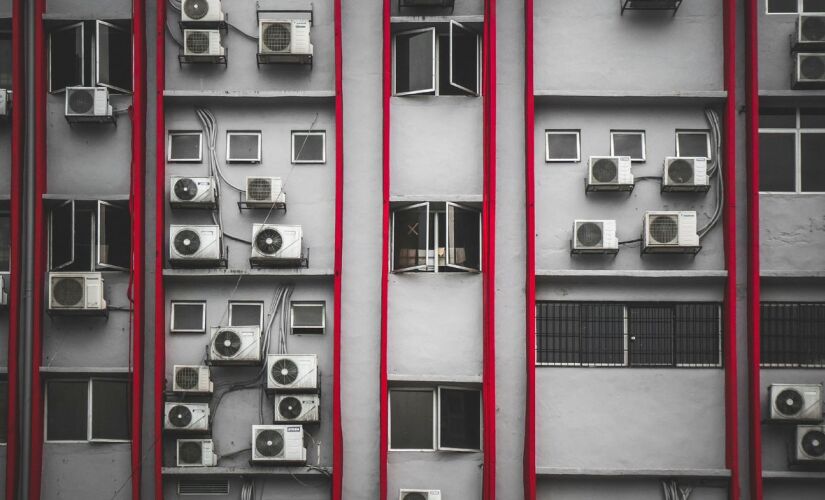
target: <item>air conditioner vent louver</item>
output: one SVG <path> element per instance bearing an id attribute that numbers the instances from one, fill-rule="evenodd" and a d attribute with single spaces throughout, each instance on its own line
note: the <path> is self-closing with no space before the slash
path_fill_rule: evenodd
<path id="1" fill-rule="evenodd" d="M 659 215 L 651 217 L 649 227 L 649 232 L 652 242 L 660 244 L 673 244 L 677 243 L 678 233 L 678 216 Z"/>
<path id="2" fill-rule="evenodd" d="M 263 28 L 262 38 L 264 46 L 270 51 L 275 52 L 287 52 L 289 49 L 291 41 L 291 23 L 270 23 Z"/>
<path id="3" fill-rule="evenodd" d="M 223 478 L 214 478 L 200 476 L 194 479 L 185 479 L 183 478 L 178 481 L 178 486 L 177 490 L 179 495 L 228 495 L 230 491 L 229 479 Z"/>
<path id="4" fill-rule="evenodd" d="M 247 199 L 250 201 L 270 201 L 272 190 L 272 181 L 270 178 L 262 177 L 258 177 L 254 178 L 250 178 L 247 185 Z"/>

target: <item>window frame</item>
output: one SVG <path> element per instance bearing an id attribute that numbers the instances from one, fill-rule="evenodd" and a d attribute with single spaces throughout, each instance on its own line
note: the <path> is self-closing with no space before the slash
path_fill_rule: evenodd
<path id="1" fill-rule="evenodd" d="M 59 271 L 71 265 L 75 262 L 76 230 L 76 207 L 75 200 L 67 200 L 53 207 L 49 211 L 48 242 L 49 257 L 48 255 L 48 268 L 52 271 Z M 56 208 L 62 208 L 68 206 L 71 217 L 71 226 L 69 248 L 70 259 L 66 262 L 57 265 L 53 262 L 54 254 L 53 250 L 54 238 L 54 212 Z"/>
<path id="2" fill-rule="evenodd" d="M 129 393 L 129 379 L 100 376 L 92 376 L 88 378 L 88 392 L 87 407 L 88 418 L 87 425 L 87 441 L 90 443 L 131 443 L 131 439 L 94 438 L 93 433 L 94 407 L 93 403 L 94 391 L 94 382 L 98 381 L 105 382 L 114 382 L 126 384 L 127 396 Z M 131 428 L 129 432 L 131 435 Z"/>
<path id="3" fill-rule="evenodd" d="M 4 376 L 0 376 L 0 387 L 5 386 L 5 391 L 0 390 L 0 394 L 6 393 L 5 394 L 6 397 L 0 399 L 0 411 L 4 411 L 3 412 L 2 418 L 7 421 L 5 422 L 6 426 L 5 433 L 0 433 L 0 448 L 7 446 L 8 440 L 8 424 L 7 417 L 9 405 L 8 392 L 8 380 L 5 374 L 2 375 Z"/>
<path id="4" fill-rule="evenodd" d="M 170 334 L 206 334 L 207 301 L 188 300 L 178 301 L 174 300 L 170 302 Z M 175 329 L 175 309 L 177 305 L 197 305 L 201 306 L 201 324 L 204 326 L 199 330 L 195 330 Z"/>
<path id="5" fill-rule="evenodd" d="M 760 349 L 760 359 L 759 366 L 763 369 L 800 369 L 804 370 L 825 368 L 825 363 L 781 362 L 765 362 Z M 764 327 L 764 322 L 767 315 L 763 312 L 766 307 L 777 307 L 810 306 L 814 305 L 822 307 L 825 307 L 825 302 L 819 301 L 760 301 L 760 323 L 759 327 L 761 331 Z M 763 333 L 763 339 L 767 340 L 771 337 Z M 766 341 L 761 343 L 764 350 L 768 343 Z M 796 326 L 789 322 L 789 326 Z"/>
<path id="6" fill-rule="evenodd" d="M 449 68 L 448 83 L 452 86 L 461 90 L 465 91 L 468 95 L 478 97 L 481 92 L 481 66 L 482 56 L 480 36 L 476 31 L 452 19 L 449 24 L 449 33 L 448 37 L 449 43 L 449 48 L 448 50 L 450 59 L 449 64 Z M 468 33 L 475 35 L 476 47 L 476 90 L 469 89 L 453 81 L 453 63 L 456 59 L 453 54 L 454 46 L 454 27 L 458 27 Z M 438 53 L 437 48 L 434 52 Z M 439 85 L 436 81 L 436 87 Z M 437 77 L 440 79 L 440 75 Z"/>
<path id="7" fill-rule="evenodd" d="M 581 129 L 545 129 L 545 163 L 581 163 Z M 551 158 L 550 153 L 549 136 L 552 135 L 572 135 L 571 134 L 576 136 L 576 158 Z"/>
<path id="8" fill-rule="evenodd" d="M 244 130 L 227 130 L 226 135 L 226 162 L 233 164 L 260 164 L 262 161 L 262 131 Z M 231 154 L 231 137 L 236 136 L 246 136 L 248 135 L 257 136 L 257 155 L 255 159 L 243 159 L 233 158 Z"/>
<path id="9" fill-rule="evenodd" d="M 296 164 L 326 164 L 326 130 L 292 130 L 291 133 L 291 163 Z M 295 144 L 296 136 L 300 135 L 309 136 L 318 135 L 322 137 L 322 156 L 321 160 L 300 160 L 296 158 L 296 153 L 301 151 L 296 151 Z"/>
<path id="10" fill-rule="evenodd" d="M 439 385 L 435 388 L 437 391 L 437 406 L 435 410 L 437 425 L 437 430 L 438 434 L 436 440 L 437 451 L 444 451 L 466 453 L 473 453 L 482 452 L 484 448 L 484 444 L 483 397 L 482 390 L 475 388 L 446 385 Z M 446 447 L 441 445 L 441 430 L 442 424 L 441 420 L 442 390 L 446 390 L 444 389 L 471 392 L 477 392 L 479 395 L 479 449 L 462 448 Z"/>
<path id="11" fill-rule="evenodd" d="M 445 202 L 445 267 L 456 269 L 469 272 L 478 273 L 482 272 L 483 249 L 482 240 L 482 219 L 480 210 L 462 204 L 451 202 Z M 476 213 L 478 217 L 479 227 L 478 226 L 479 250 L 479 254 L 478 259 L 479 265 L 478 269 L 463 266 L 456 264 L 450 262 L 451 250 L 451 245 L 450 234 L 451 226 L 449 212 L 451 207 Z M 434 255 L 434 272 L 438 272 L 438 255 Z M 436 240 L 439 234 L 436 231 Z"/>
<path id="12" fill-rule="evenodd" d="M 303 301 L 300 300 L 296 301 L 290 301 L 290 334 L 297 335 L 323 335 L 326 331 L 326 301 L 321 300 L 319 301 Z M 314 333 L 304 332 L 295 333 L 294 314 L 294 309 L 297 304 L 298 308 L 302 307 L 321 306 L 321 323 L 320 327 L 316 327 L 319 331 Z M 302 329 L 307 327 L 298 327 Z"/>
<path id="13" fill-rule="evenodd" d="M 706 141 L 706 146 L 708 154 L 706 158 L 709 161 L 713 160 L 713 155 L 710 131 L 706 129 L 677 129 L 675 132 L 675 152 L 677 157 L 682 157 L 679 139 L 682 134 L 687 135 L 692 134 L 694 135 L 701 134 L 705 135 Z"/>
<path id="14" fill-rule="evenodd" d="M 60 94 L 65 92 L 68 87 L 77 86 L 86 86 L 86 46 L 85 21 L 80 21 L 68 25 L 62 26 L 49 30 L 47 39 L 48 47 L 47 67 L 48 81 L 48 92 L 52 94 Z M 53 82 L 52 59 L 52 34 L 61 31 L 67 31 L 71 29 L 75 30 L 80 27 L 81 48 L 80 59 L 81 63 L 80 82 L 60 88 L 53 88 Z"/>
<path id="15" fill-rule="evenodd" d="M 388 388 L 388 429 L 387 433 L 388 437 L 388 451 L 393 452 L 434 452 L 438 451 L 438 439 L 439 415 L 437 414 L 438 406 L 438 401 L 437 386 L 435 387 L 392 387 Z M 430 392 L 432 395 L 432 405 L 431 409 L 433 417 L 432 442 L 432 448 L 392 448 L 392 405 L 391 403 L 392 393 L 397 391 L 410 392 Z"/>
<path id="16" fill-rule="evenodd" d="M 100 39 L 100 30 L 101 26 L 105 26 L 111 29 L 123 32 L 128 35 L 130 42 L 129 51 L 133 54 L 132 39 L 132 34 L 130 29 L 126 29 L 109 22 L 97 19 L 95 22 L 95 39 L 94 43 L 95 67 L 95 82 L 96 86 L 104 87 L 114 91 L 126 94 L 131 94 L 134 90 L 118 87 L 112 84 L 102 83 L 100 76 L 100 69 L 101 57 L 100 52 L 101 48 Z"/>
<path id="17" fill-rule="evenodd" d="M 248 306 L 254 305 L 259 307 L 260 312 L 259 315 L 259 328 L 262 333 L 264 330 L 265 315 L 264 306 L 264 301 L 246 300 L 230 300 L 227 302 L 228 314 L 228 326 L 234 326 L 232 327 L 240 326 L 233 323 L 233 307 L 237 305 Z"/>
<path id="18" fill-rule="evenodd" d="M 804 0 L 797 0 L 797 6 L 795 11 L 791 12 L 770 12 L 770 0 L 765 0 L 765 15 L 789 15 L 812 14 L 817 14 L 821 13 L 825 14 L 825 12 L 815 11 L 808 12 L 804 10 Z"/>
<path id="19" fill-rule="evenodd" d="M 105 219 L 101 216 L 105 206 L 111 209 L 123 211 L 129 216 L 129 211 L 126 207 L 103 200 L 97 200 L 97 207 L 95 224 L 96 228 L 96 239 L 94 247 L 96 252 L 94 258 L 96 270 L 106 270 L 129 271 L 131 264 L 131 250 L 128 256 L 129 265 L 125 266 L 126 267 L 108 263 L 102 263 L 101 258 L 102 253 L 101 250 L 103 232 L 105 231 Z"/>
<path id="20" fill-rule="evenodd" d="M 167 133 L 167 162 L 172 163 L 203 163 L 203 130 L 169 130 Z M 197 135 L 199 140 L 198 153 L 197 159 L 191 158 L 177 159 L 172 157 L 173 143 L 173 137 L 181 136 L 185 136 L 187 135 Z"/>
<path id="21" fill-rule="evenodd" d="M 821 128 L 801 127 L 801 110 L 807 106 L 794 106 L 795 114 L 795 123 L 794 127 L 779 128 L 777 127 L 759 127 L 758 132 L 759 135 L 766 134 L 794 134 L 794 150 L 795 154 L 794 163 L 794 191 L 767 191 L 759 190 L 759 194 L 807 195 L 824 195 L 825 191 L 803 191 L 802 180 L 802 134 L 822 134 L 825 140 L 825 127 Z"/>
<path id="22" fill-rule="evenodd" d="M 393 273 L 400 273 L 414 271 L 427 271 L 428 263 L 427 253 L 430 248 L 430 234 L 429 230 L 430 218 L 430 202 L 421 202 L 396 208 L 392 210 L 391 226 L 390 257 L 390 268 Z M 424 264 L 398 269 L 394 268 L 395 254 L 396 213 L 402 211 L 420 208 L 421 206 L 426 207 L 425 216 L 426 224 L 424 229 L 425 233 L 425 253 Z"/>
<path id="23" fill-rule="evenodd" d="M 46 380 L 44 386 L 44 442 L 55 444 L 85 444 L 108 443 L 112 444 L 125 443 L 131 443 L 134 439 L 118 439 L 96 438 L 92 437 L 92 428 L 94 419 L 93 404 L 93 381 L 102 381 L 123 383 L 127 384 L 127 394 L 130 380 L 126 377 L 121 378 L 102 375 L 92 375 L 88 376 L 79 376 L 54 378 Z M 59 440 L 49 439 L 48 430 L 49 400 L 49 385 L 53 382 L 68 383 L 82 383 L 86 385 L 87 394 L 86 409 L 86 439 L 80 440 Z"/>
<path id="24" fill-rule="evenodd" d="M 624 129 L 610 129 L 610 156 L 628 156 L 626 155 L 618 155 L 615 151 L 615 135 L 637 135 L 641 137 L 641 146 L 642 154 L 641 158 L 635 158 L 630 156 L 632 163 L 643 163 L 647 161 L 646 154 L 646 130 Z"/>
<path id="25" fill-rule="evenodd" d="M 392 39 L 392 54 L 393 58 L 392 65 L 392 82 L 393 96 L 401 96 L 437 93 L 438 81 L 437 69 L 438 63 L 437 56 L 438 52 L 436 26 L 427 27 L 401 31 L 393 34 Z M 403 35 L 410 35 L 418 33 L 424 33 L 430 31 L 432 39 L 432 65 L 431 88 L 427 89 L 419 89 L 402 92 L 398 92 L 397 87 L 397 79 L 396 81 L 398 56 L 397 51 L 397 37 Z"/>

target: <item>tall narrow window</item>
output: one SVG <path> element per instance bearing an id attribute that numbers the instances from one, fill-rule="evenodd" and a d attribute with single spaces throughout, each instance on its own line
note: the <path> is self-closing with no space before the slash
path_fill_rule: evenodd
<path id="1" fill-rule="evenodd" d="M 50 262 L 50 269 L 55 270 L 60 270 L 70 265 L 74 260 L 75 213 L 74 206 L 74 201 L 67 201 L 51 209 L 49 220 L 49 234 L 50 250 L 49 254 Z"/>
<path id="2" fill-rule="evenodd" d="M 446 266 L 468 271 L 480 271 L 481 265 L 481 243 L 480 226 L 481 222 L 480 211 L 452 203 L 446 203 L 447 214 L 446 221 L 446 247 L 447 251 Z"/>
<path id="3" fill-rule="evenodd" d="M 431 450 L 435 448 L 434 439 L 435 435 L 434 402 L 434 391 L 430 389 L 396 389 L 390 391 L 389 397 L 390 403 L 390 449 L 397 450 Z"/>
<path id="4" fill-rule="evenodd" d="M 83 86 L 86 82 L 85 78 L 86 68 L 85 34 L 84 23 L 82 22 L 52 30 L 49 35 L 49 92 L 60 92 L 71 86 Z"/>
<path id="5" fill-rule="evenodd" d="M 395 37 L 395 51 L 394 78 L 396 95 L 408 95 L 435 92 L 436 68 L 435 64 L 436 56 L 435 50 L 436 40 L 436 28 L 424 28 L 398 33 Z"/>
<path id="6" fill-rule="evenodd" d="M 449 84 L 471 95 L 479 95 L 480 68 L 480 43 L 478 33 L 451 19 L 449 37 Z"/>
<path id="7" fill-rule="evenodd" d="M 98 201 L 98 216 L 97 225 L 98 229 L 97 244 L 98 267 L 122 270 L 128 270 L 130 266 L 131 255 L 130 224 L 130 216 L 127 208 L 102 201 Z"/>
<path id="8" fill-rule="evenodd" d="M 439 449 L 444 450 L 467 451 L 477 451 L 481 449 L 481 392 L 473 389 L 439 387 Z"/>
<path id="9" fill-rule="evenodd" d="M 6 31 L 0 33 L 0 89 L 11 89 L 13 76 L 12 67 L 12 52 L 11 33 Z"/>
<path id="10" fill-rule="evenodd" d="M 672 308 L 666 306 L 650 305 L 638 306 L 628 307 L 628 321 L 629 351 L 630 363 L 634 366 L 670 366 L 674 364 L 673 349 L 674 325 Z"/>
<path id="11" fill-rule="evenodd" d="M 95 42 L 96 52 L 96 84 L 121 92 L 132 92 L 132 63 L 131 34 L 129 30 L 111 23 L 97 20 L 95 25 L 96 29 L 96 38 Z"/>
<path id="12" fill-rule="evenodd" d="M 51 380 L 46 385 L 46 441 L 86 441 L 88 437 L 88 381 L 82 380 Z"/>
<path id="13" fill-rule="evenodd" d="M 393 250 L 392 254 L 394 271 L 424 270 L 427 265 L 427 255 L 429 239 L 428 225 L 429 221 L 429 203 L 421 203 L 397 209 L 393 212 Z"/>
<path id="14" fill-rule="evenodd" d="M 126 441 L 130 439 L 131 432 L 130 425 L 131 418 L 129 392 L 129 383 L 125 380 L 101 379 L 92 378 L 90 382 L 90 399 L 89 417 L 91 424 L 89 441 Z"/>

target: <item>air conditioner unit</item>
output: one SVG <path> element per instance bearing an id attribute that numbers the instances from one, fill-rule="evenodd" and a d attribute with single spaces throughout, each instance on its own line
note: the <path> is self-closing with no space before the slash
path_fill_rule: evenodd
<path id="1" fill-rule="evenodd" d="M 299 20 L 281 20 L 259 19 L 259 63 L 301 63 L 306 64 L 311 63 L 313 54 L 313 47 L 310 36 L 311 28 L 311 23 L 309 19 Z"/>
<path id="2" fill-rule="evenodd" d="M 306 463 L 306 449 L 304 445 L 304 433 L 302 425 L 252 425 L 252 462 L 257 463 Z"/>
<path id="3" fill-rule="evenodd" d="M 776 422 L 795 423 L 817 423 L 823 421 L 823 386 L 819 384 L 773 384 L 768 387 L 769 397 L 769 420 Z"/>
<path id="4" fill-rule="evenodd" d="M 286 195 L 282 188 L 282 180 L 278 177 L 269 177 L 251 176 L 246 178 L 246 182 L 245 201 L 247 206 L 251 208 L 272 208 L 273 204 L 286 204 Z"/>
<path id="5" fill-rule="evenodd" d="M 170 183 L 170 206 L 177 208 L 206 208 L 210 209 L 215 208 L 217 200 L 217 188 L 214 177 L 195 177 L 171 176 Z"/>
<path id="6" fill-rule="evenodd" d="M 8 303 L 8 294 L 7 287 L 10 283 L 10 277 L 6 274 L 0 274 L 0 306 L 6 306 Z"/>
<path id="7" fill-rule="evenodd" d="M 107 305 L 104 295 L 104 282 L 101 272 L 51 272 L 49 276 L 49 311 L 53 313 L 105 313 Z"/>
<path id="8" fill-rule="evenodd" d="M 274 423 L 318 423 L 320 420 L 320 396 L 317 394 L 277 394 L 274 399 Z"/>
<path id="9" fill-rule="evenodd" d="M 225 15 L 222 9 L 221 0 L 182 0 L 181 5 L 181 22 L 184 24 L 200 25 L 208 23 L 221 23 L 225 21 Z"/>
<path id="10" fill-rule="evenodd" d="M 250 258 L 251 263 L 259 265 L 275 265 L 295 263 L 300 263 L 302 256 L 302 227 L 294 225 L 253 224 L 251 257 Z"/>
<path id="11" fill-rule="evenodd" d="M 666 157 L 664 161 L 664 167 L 662 185 L 662 191 L 672 192 L 681 191 L 707 191 L 709 188 L 709 181 L 707 173 L 707 159 L 700 157 Z"/>
<path id="12" fill-rule="evenodd" d="M 210 409 L 208 403 L 191 403 L 165 402 L 165 413 L 164 430 L 186 432 L 203 432 L 209 430 Z"/>
<path id="13" fill-rule="evenodd" d="M 261 361 L 261 329 L 257 326 L 222 326 L 212 328 L 209 353 L 209 359 L 212 364 L 219 365 L 259 365 Z"/>
<path id="14" fill-rule="evenodd" d="M 214 450 L 214 444 L 212 439 L 178 439 L 176 442 L 177 453 L 176 454 L 176 462 L 178 467 L 213 467 L 217 465 L 217 456 Z"/>
<path id="15" fill-rule="evenodd" d="M 593 253 L 597 254 L 618 253 L 618 239 L 616 235 L 616 220 L 575 220 L 573 228 L 573 236 L 571 240 L 572 253 Z"/>
<path id="16" fill-rule="evenodd" d="M 212 62 L 219 62 L 226 56 L 226 50 L 222 43 L 221 31 L 217 29 L 184 29 L 184 58 L 189 61 Z"/>
<path id="17" fill-rule="evenodd" d="M 794 59 L 794 69 L 792 77 L 792 89 L 796 90 L 815 89 L 825 89 L 825 54 L 821 53 L 797 53 L 793 55 Z"/>
<path id="18" fill-rule="evenodd" d="M 173 391 L 179 393 L 208 394 L 213 393 L 213 384 L 211 379 L 209 366 L 195 365 L 173 365 Z"/>
<path id="19" fill-rule="evenodd" d="M 642 253 L 697 253 L 701 248 L 697 228 L 697 216 L 695 211 L 653 211 L 645 212 Z"/>
<path id="20" fill-rule="evenodd" d="M 111 122 L 113 118 L 113 112 L 112 107 L 109 102 L 109 95 L 107 87 L 67 87 L 65 97 L 65 117 L 70 123 L 79 122 Z"/>
<path id="21" fill-rule="evenodd" d="M 796 451 L 795 458 L 797 463 L 825 462 L 825 426 L 798 425 L 796 429 Z"/>
<path id="22" fill-rule="evenodd" d="M 170 263 L 174 266 L 211 266 L 220 264 L 223 256 L 222 241 L 222 234 L 218 225 L 170 225 Z"/>
<path id="23" fill-rule="evenodd" d="M 825 48 L 825 14 L 800 14 L 796 21 L 795 39 L 793 42 L 793 51 L 803 51 L 822 52 Z"/>
<path id="24" fill-rule="evenodd" d="M 586 180 L 586 191 L 632 191 L 634 186 L 634 177 L 631 168 L 631 158 L 627 156 L 612 157 L 608 156 L 590 156 L 588 164 L 588 176 Z"/>
<path id="25" fill-rule="evenodd" d="M 408 489 L 400 489 L 399 500 L 441 500 L 442 498 L 440 490 L 430 490 Z"/>
<path id="26" fill-rule="evenodd" d="M 317 356 L 313 354 L 309 355 L 281 355 L 269 354 L 267 358 L 267 389 L 279 392 L 299 391 L 306 392 L 317 392 L 319 388 L 319 374 Z"/>
<path id="27" fill-rule="evenodd" d="M 10 115 L 12 101 L 11 103 L 12 92 L 8 90 L 4 89 L 0 89 L 0 116 L 6 116 Z"/>

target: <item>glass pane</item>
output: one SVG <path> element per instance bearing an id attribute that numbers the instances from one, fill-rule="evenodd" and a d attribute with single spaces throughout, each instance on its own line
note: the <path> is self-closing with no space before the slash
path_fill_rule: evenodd
<path id="1" fill-rule="evenodd" d="M 825 129 L 825 108 L 802 108 L 800 111 L 800 128 L 810 128 Z"/>
<path id="2" fill-rule="evenodd" d="M 434 91 L 435 76 L 433 70 L 434 61 L 435 29 L 431 28 L 421 32 L 401 34 L 396 35 L 395 66 L 395 92 L 399 94 L 413 92 L 419 92 Z"/>
<path id="3" fill-rule="evenodd" d="M 324 146 L 325 146 L 324 134 L 318 133 L 295 133 L 293 136 L 293 161 L 298 162 L 315 162 L 319 163 L 324 162 L 325 156 Z"/>
<path id="4" fill-rule="evenodd" d="M 792 133 L 760 133 L 760 191 L 775 191 L 782 192 L 795 191 L 795 141 L 796 135 Z"/>
<path id="5" fill-rule="evenodd" d="M 230 303 L 230 326 L 256 326 L 263 327 L 262 322 L 263 303 Z"/>
<path id="6" fill-rule="evenodd" d="M 452 21 L 450 28 L 451 32 L 451 46 L 449 79 L 451 84 L 473 94 L 478 94 L 478 69 L 479 63 L 478 36 L 473 32 Z"/>
<path id="7" fill-rule="evenodd" d="M 546 135 L 547 160 L 551 161 L 556 160 L 566 160 L 579 161 L 579 134 L 574 132 L 564 133 L 553 132 Z"/>
<path id="8" fill-rule="evenodd" d="M 244 161 L 255 162 L 260 161 L 260 141 L 261 137 L 259 133 L 233 133 L 228 135 L 229 160 L 234 161 Z"/>
<path id="9" fill-rule="evenodd" d="M 0 214 L 0 272 L 8 272 L 10 269 L 10 219 L 8 214 Z"/>
<path id="10" fill-rule="evenodd" d="M 703 132 L 679 132 L 677 136 L 678 145 L 677 155 L 684 157 L 696 157 L 711 158 L 708 146 L 709 138 L 708 134 Z"/>
<path id="11" fill-rule="evenodd" d="M 125 440 L 130 439 L 130 409 L 129 386 L 128 381 L 102 380 L 92 380 L 92 439 Z"/>
<path id="12" fill-rule="evenodd" d="M 205 332 L 205 303 L 172 303 L 172 330 L 183 332 Z"/>
<path id="13" fill-rule="evenodd" d="M 390 390 L 390 449 L 433 449 L 433 392 L 429 390 Z"/>
<path id="14" fill-rule="evenodd" d="M 796 128 L 796 108 L 760 108 L 760 128 Z"/>
<path id="15" fill-rule="evenodd" d="M 579 364 L 581 359 L 580 324 L 580 304 L 574 303 L 538 303 L 536 307 L 537 363 L 568 364 Z"/>
<path id="16" fill-rule="evenodd" d="M 78 208 L 75 212 L 75 225 L 74 240 L 75 244 L 74 253 L 74 259 L 73 263 L 65 268 L 67 270 L 73 270 L 88 271 L 92 270 L 94 266 L 93 255 L 93 247 L 96 239 L 94 219 L 96 211 L 92 209 Z"/>
<path id="17" fill-rule="evenodd" d="M 449 77 L 451 64 L 450 55 L 450 48 L 449 35 L 438 35 L 438 73 L 440 77 L 438 81 L 438 91 L 439 95 L 467 95 L 467 91 L 452 85 Z"/>
<path id="18" fill-rule="evenodd" d="M 293 328 L 312 327 L 318 328 L 324 325 L 325 303 L 293 303 L 291 310 L 292 322 Z"/>
<path id="19" fill-rule="evenodd" d="M 8 412 L 8 383 L 5 381 L 0 381 L 0 443 L 7 443 L 8 424 L 7 420 Z"/>
<path id="20" fill-rule="evenodd" d="M 413 208 L 401 209 L 394 211 L 393 246 L 393 269 L 398 271 L 427 265 L 427 204 Z"/>
<path id="21" fill-rule="evenodd" d="M 825 192 L 825 133 L 802 133 L 800 138 L 801 146 L 801 190 L 805 192 Z"/>
<path id="22" fill-rule="evenodd" d="M 810 13 L 825 13 L 825 0 L 803 0 L 803 12 Z"/>
<path id="23" fill-rule="evenodd" d="M 131 35 L 128 30 L 97 20 L 97 49 L 98 53 L 97 68 L 97 81 L 99 85 L 109 86 L 117 90 L 130 91 L 132 87 L 132 62 Z"/>
<path id="24" fill-rule="evenodd" d="M 56 30 L 50 33 L 50 90 L 54 92 L 64 89 L 69 86 L 79 86 L 84 84 L 83 76 L 84 72 L 84 45 L 82 24 L 71 27 Z"/>
<path id="25" fill-rule="evenodd" d="M 178 134 L 172 133 L 169 138 L 170 142 L 169 161 L 200 161 L 201 155 L 201 133 L 190 133 Z"/>
<path id="26" fill-rule="evenodd" d="M 650 306 L 634 306 L 628 308 L 628 324 L 629 358 L 630 366 L 670 366 L 674 363 L 673 350 L 673 336 L 674 330 L 673 311 L 672 307 Z"/>
<path id="27" fill-rule="evenodd" d="M 480 271 L 480 250 L 481 240 L 480 215 L 478 211 L 468 209 L 448 203 L 447 208 L 448 215 L 447 226 L 449 247 L 447 254 L 447 264 Z"/>
<path id="28" fill-rule="evenodd" d="M 124 270 L 130 268 L 131 254 L 131 229 L 130 214 L 125 208 L 98 201 L 98 226 L 99 230 L 98 253 L 98 263 L 105 267 L 112 267 Z"/>
<path id="29" fill-rule="evenodd" d="M 637 133 L 625 133 L 617 132 L 612 134 L 612 156 L 629 156 L 633 160 L 644 160 L 644 154 L 643 134 Z"/>
<path id="30" fill-rule="evenodd" d="M 470 390 L 440 389 L 440 448 L 452 448 L 474 450 L 481 449 L 481 395 L 480 391 Z"/>
<path id="31" fill-rule="evenodd" d="M 797 12 L 798 4 L 798 0 L 768 0 L 768 13 L 793 13 Z"/>
<path id="32" fill-rule="evenodd" d="M 619 304 L 609 304 L 585 303 L 580 306 L 581 359 L 583 364 L 600 366 L 611 365 L 621 365 L 625 364 L 624 307 Z"/>
<path id="33" fill-rule="evenodd" d="M 721 363 L 720 308 L 718 304 L 676 304 L 675 309 L 675 356 L 677 364 L 700 366 L 716 366 Z"/>
<path id="34" fill-rule="evenodd" d="M 50 266 L 53 270 L 61 268 L 69 264 L 73 261 L 74 235 L 74 202 L 68 202 L 52 208 L 50 216 Z"/>
<path id="35" fill-rule="evenodd" d="M 46 439 L 50 441 L 87 441 L 88 415 L 88 385 L 86 381 L 49 381 L 47 385 L 47 406 Z"/>
<path id="36" fill-rule="evenodd" d="M 7 34 L 0 34 L 0 88 L 7 89 L 12 89 L 12 45 L 10 36 Z"/>

